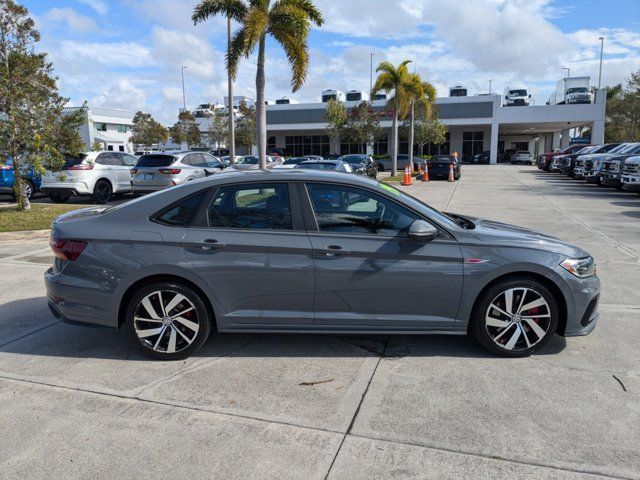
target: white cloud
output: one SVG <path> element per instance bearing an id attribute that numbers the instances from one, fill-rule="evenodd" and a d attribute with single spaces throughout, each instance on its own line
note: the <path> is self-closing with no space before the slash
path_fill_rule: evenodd
<path id="1" fill-rule="evenodd" d="M 110 85 L 101 93 L 90 100 L 91 105 L 102 107 L 118 108 L 130 111 L 144 110 L 146 107 L 146 97 L 145 90 L 136 85 L 136 81 L 128 78 L 120 78 Z"/>
<path id="2" fill-rule="evenodd" d="M 80 14 L 71 8 L 54 8 L 45 13 L 44 18 L 45 21 L 54 22 L 60 22 L 64 23 L 73 30 L 78 31 L 89 31 L 97 28 L 92 19 L 84 15 Z"/>
<path id="3" fill-rule="evenodd" d="M 168 69 L 179 72 L 182 65 L 187 66 L 186 75 L 202 79 L 210 79 L 215 78 L 216 72 L 214 58 L 221 58 L 220 54 L 216 54 L 209 43 L 191 34 L 175 30 L 171 30 L 160 27 L 154 27 L 152 34 L 152 41 L 153 57 Z M 223 64 L 217 68 L 224 70 Z"/>
<path id="4" fill-rule="evenodd" d="M 102 42 L 83 42 L 67 40 L 61 42 L 57 55 L 66 60 L 84 64 L 84 69 L 93 68 L 90 62 L 107 65 L 115 69 L 126 67 L 132 68 L 150 66 L 154 64 L 151 56 L 150 49 L 139 43 L 133 42 L 114 42 L 110 43 Z"/>
<path id="5" fill-rule="evenodd" d="M 78 0 L 80 4 L 84 4 L 90 7 L 97 13 L 101 15 L 107 15 L 109 8 L 105 0 Z"/>

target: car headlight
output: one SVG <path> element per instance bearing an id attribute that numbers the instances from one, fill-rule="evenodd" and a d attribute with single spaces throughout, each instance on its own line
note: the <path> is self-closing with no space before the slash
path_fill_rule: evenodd
<path id="1" fill-rule="evenodd" d="M 597 274 L 596 264 L 594 258 L 589 256 L 590 257 L 575 259 L 569 258 L 564 260 L 560 265 L 563 268 L 570 273 L 580 278 L 585 278 L 593 276 Z"/>

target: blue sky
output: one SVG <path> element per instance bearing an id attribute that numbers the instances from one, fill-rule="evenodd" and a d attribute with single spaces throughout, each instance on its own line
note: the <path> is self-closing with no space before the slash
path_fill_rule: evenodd
<path id="1" fill-rule="evenodd" d="M 267 54 L 267 99 L 289 96 L 304 101 L 317 101 L 323 88 L 369 90 L 369 52 L 375 52 L 375 61 L 388 60 L 397 63 L 405 59 L 414 59 L 417 71 L 437 86 L 440 95 L 446 95 L 449 85 L 464 84 L 472 93 L 486 93 L 491 79 L 495 91 L 523 83 L 531 89 L 536 103 L 544 103 L 563 72 L 562 67 L 570 67 L 573 75 L 590 75 L 596 84 L 599 54 L 599 36 L 605 36 L 605 60 L 603 70 L 603 85 L 623 82 L 632 71 L 640 69 L 640 0 L 406 0 L 315 0 L 325 17 L 325 26 L 312 31 L 310 39 L 311 61 L 308 81 L 298 93 L 292 95 L 289 88 L 289 69 L 283 53 L 277 45 L 269 43 Z M 36 19 L 42 34 L 41 48 L 49 53 L 59 76 L 61 92 L 75 105 L 87 100 L 93 105 L 149 111 L 166 125 L 172 123 L 182 102 L 180 67 L 186 64 L 187 104 L 192 107 L 199 103 L 222 101 L 227 87 L 223 53 L 226 45 L 225 21 L 217 18 L 195 28 L 189 19 L 196 0 L 23 0 Z M 242 62 L 236 85 L 237 93 L 254 97 L 255 59 L 251 58 Z"/>

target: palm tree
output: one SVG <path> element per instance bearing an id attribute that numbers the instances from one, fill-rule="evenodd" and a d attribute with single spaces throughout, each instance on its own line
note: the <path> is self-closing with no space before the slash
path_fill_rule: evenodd
<path id="1" fill-rule="evenodd" d="M 419 74 L 413 73 L 408 76 L 406 87 L 411 102 L 410 107 L 409 153 L 409 163 L 412 173 L 414 168 L 413 155 L 414 134 L 415 126 L 415 106 L 419 108 L 422 117 L 426 118 L 430 118 L 433 110 L 433 106 L 436 98 L 436 89 L 431 83 L 423 81 Z"/>
<path id="2" fill-rule="evenodd" d="M 310 0 L 268 0 L 204 0 L 195 7 L 192 18 L 195 23 L 202 22 L 211 16 L 223 15 L 234 20 L 240 24 L 239 30 L 235 32 L 228 49 L 226 57 L 227 69 L 232 79 L 235 79 L 239 62 L 242 57 L 248 58 L 258 48 L 256 80 L 256 109 L 260 168 L 266 168 L 266 145 L 267 141 L 266 122 L 266 112 L 264 95 L 265 83 L 265 51 L 267 34 L 272 36 L 284 49 L 292 70 L 292 92 L 297 91 L 304 83 L 307 76 L 309 59 L 307 39 L 312 22 L 319 27 L 324 21 L 321 13 Z"/>
<path id="3" fill-rule="evenodd" d="M 412 60 L 405 60 L 396 67 L 391 63 L 387 61 L 381 62 L 376 69 L 378 76 L 371 92 L 372 96 L 376 93 L 382 90 L 388 93 L 394 91 L 393 96 L 389 99 L 388 104 L 393 110 L 392 139 L 392 170 L 391 175 L 395 176 L 397 172 L 398 138 L 398 117 L 406 117 L 411 105 L 411 100 L 413 96 L 410 91 L 411 81 L 411 75 L 408 70 L 407 66 Z"/>

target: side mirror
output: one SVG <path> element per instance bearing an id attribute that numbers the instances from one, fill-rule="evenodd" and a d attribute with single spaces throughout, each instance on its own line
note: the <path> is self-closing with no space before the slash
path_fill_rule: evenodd
<path id="1" fill-rule="evenodd" d="M 410 226 L 408 234 L 410 238 L 422 240 L 427 241 L 431 241 L 435 239 L 438 234 L 438 230 L 431 224 L 425 221 L 421 220 L 415 220 Z"/>

